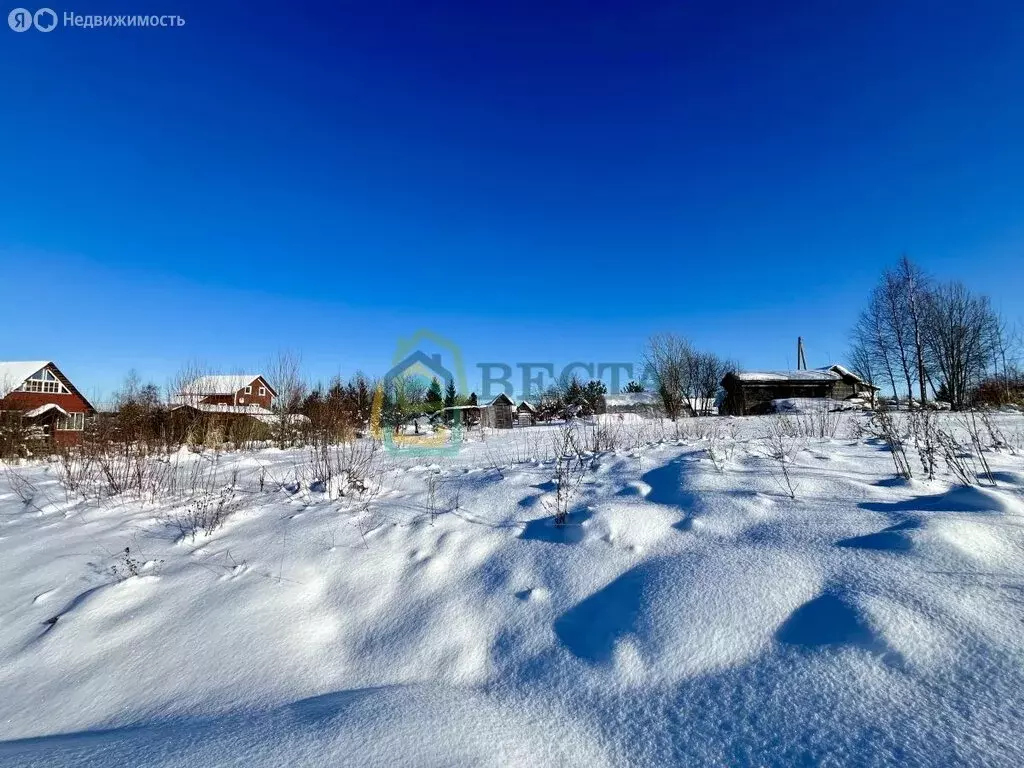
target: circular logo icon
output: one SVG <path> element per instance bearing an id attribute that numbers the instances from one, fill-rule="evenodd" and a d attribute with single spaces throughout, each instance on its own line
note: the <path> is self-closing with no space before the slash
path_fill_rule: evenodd
<path id="1" fill-rule="evenodd" d="M 17 32 L 24 32 L 31 28 L 33 24 L 33 16 L 32 12 L 24 8 L 15 8 L 8 14 L 8 23 L 10 28 Z"/>
<path id="2" fill-rule="evenodd" d="M 35 12 L 33 19 L 34 24 L 37 29 L 42 32 L 49 32 L 56 28 L 57 24 L 57 18 L 55 13 L 52 9 L 46 8 L 41 8 Z"/>

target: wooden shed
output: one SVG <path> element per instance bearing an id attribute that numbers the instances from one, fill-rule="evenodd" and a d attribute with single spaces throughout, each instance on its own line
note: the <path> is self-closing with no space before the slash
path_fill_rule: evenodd
<path id="1" fill-rule="evenodd" d="M 507 395 L 501 393 L 480 409 L 482 426 L 501 429 L 510 429 L 514 426 L 513 413 L 516 408 L 514 401 Z"/>
<path id="2" fill-rule="evenodd" d="M 524 400 L 519 405 L 516 410 L 516 415 L 518 426 L 531 426 L 536 422 L 538 410 L 531 404 Z"/>

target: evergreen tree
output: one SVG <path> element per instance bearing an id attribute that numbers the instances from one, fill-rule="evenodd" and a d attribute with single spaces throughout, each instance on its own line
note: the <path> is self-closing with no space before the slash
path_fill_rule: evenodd
<path id="1" fill-rule="evenodd" d="M 604 382 L 599 380 L 590 380 L 583 388 L 583 394 L 585 416 L 605 412 L 605 407 L 604 396 L 607 392 L 607 388 Z"/>
<path id="2" fill-rule="evenodd" d="M 585 405 L 584 390 L 582 384 L 574 375 L 566 388 L 564 399 L 565 404 L 571 406 L 576 405 L 581 406 Z"/>
<path id="3" fill-rule="evenodd" d="M 645 391 L 643 384 L 635 380 L 631 380 L 626 384 L 625 392 L 630 393 L 641 393 Z"/>
<path id="4" fill-rule="evenodd" d="M 442 390 L 440 382 L 436 376 L 431 381 L 426 394 L 426 402 L 437 404 L 443 402 Z"/>
<path id="5" fill-rule="evenodd" d="M 472 392 L 469 397 L 467 404 L 473 406 L 477 406 L 478 404 L 477 396 L 475 392 Z"/>
<path id="6" fill-rule="evenodd" d="M 443 407 L 446 409 L 452 408 L 457 405 L 457 391 L 455 385 L 454 380 L 450 379 L 447 384 L 445 391 L 443 402 Z M 446 411 L 444 417 L 447 424 L 452 425 L 455 414 L 451 411 Z"/>

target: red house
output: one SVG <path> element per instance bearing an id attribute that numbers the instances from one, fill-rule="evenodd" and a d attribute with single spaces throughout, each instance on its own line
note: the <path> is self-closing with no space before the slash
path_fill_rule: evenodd
<path id="1" fill-rule="evenodd" d="M 52 361 L 32 361 L 28 362 L 0 362 L 0 415 L 14 415 L 24 425 L 39 428 L 45 435 L 62 444 L 73 444 L 78 442 L 85 427 L 86 418 L 95 414 L 95 409 Z"/>
<path id="2" fill-rule="evenodd" d="M 199 377 L 184 385 L 178 396 L 180 404 L 196 407 L 201 406 L 216 406 L 236 408 L 242 406 L 247 410 L 271 409 L 274 398 L 277 394 L 263 376 L 254 374 L 242 374 L 240 375 L 208 375 Z M 212 410 L 207 407 L 200 410 Z"/>

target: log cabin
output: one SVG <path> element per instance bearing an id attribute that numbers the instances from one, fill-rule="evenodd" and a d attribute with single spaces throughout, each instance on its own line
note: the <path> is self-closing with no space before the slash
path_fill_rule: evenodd
<path id="1" fill-rule="evenodd" d="M 845 400 L 855 397 L 866 397 L 872 399 L 879 388 L 867 382 L 841 365 L 835 364 L 823 368 L 785 371 L 745 371 L 731 372 L 725 376 L 722 382 L 725 394 L 721 409 L 722 415 L 755 415 L 773 411 L 773 401 L 793 398 Z"/>

